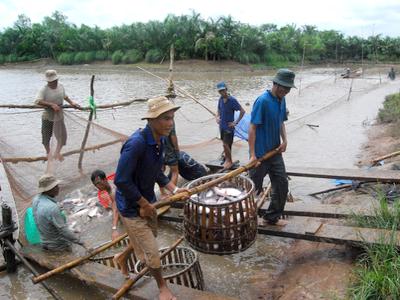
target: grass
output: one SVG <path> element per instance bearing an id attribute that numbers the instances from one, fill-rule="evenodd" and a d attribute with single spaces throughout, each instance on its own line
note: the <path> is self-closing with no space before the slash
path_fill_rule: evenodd
<path id="1" fill-rule="evenodd" d="M 383 108 L 379 110 L 378 117 L 379 121 L 383 123 L 387 123 L 398 122 L 400 121 L 400 93 L 397 93 L 386 96 L 383 104 Z"/>
<path id="2" fill-rule="evenodd" d="M 397 232 L 400 222 L 400 200 L 396 199 L 391 208 L 387 203 L 387 201 L 382 192 L 379 196 L 379 204 L 375 209 L 375 216 L 370 218 L 354 215 L 349 219 L 353 226 L 366 227 L 383 228 L 391 230 L 392 234 L 389 243 L 386 238 L 385 243 L 382 236 L 382 243 L 374 245 L 365 245 L 363 254 L 361 255 L 353 272 L 350 286 L 348 290 L 348 295 L 349 299 L 369 300 L 379 300 L 387 299 L 389 300 L 400 299 L 400 255 L 396 244 Z"/>

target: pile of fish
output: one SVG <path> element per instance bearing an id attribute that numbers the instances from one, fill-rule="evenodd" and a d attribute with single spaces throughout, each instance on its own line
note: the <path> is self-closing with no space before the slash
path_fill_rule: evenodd
<path id="1" fill-rule="evenodd" d="M 193 194 L 190 199 L 199 203 L 203 203 L 207 205 L 220 205 L 227 204 L 231 202 L 234 202 L 241 199 L 246 196 L 247 192 L 243 189 L 241 189 L 235 186 L 227 186 L 225 182 L 220 185 L 212 188 L 206 191 L 201 192 L 198 194 Z"/>
<path id="2" fill-rule="evenodd" d="M 104 215 L 105 209 L 100 205 L 97 197 L 92 197 L 87 199 L 79 194 L 77 198 L 68 198 L 62 201 L 61 204 L 62 209 L 66 212 L 69 226 L 69 229 L 77 233 L 81 232 L 81 227 L 93 218 L 100 217 Z"/>

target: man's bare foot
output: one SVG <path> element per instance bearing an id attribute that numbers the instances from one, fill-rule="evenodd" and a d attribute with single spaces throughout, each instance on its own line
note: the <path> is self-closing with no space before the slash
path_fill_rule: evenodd
<path id="1" fill-rule="evenodd" d="M 231 168 L 232 168 L 233 164 L 233 163 L 229 161 L 225 161 L 223 165 L 224 169 L 228 169 L 227 170 Z"/>
<path id="2" fill-rule="evenodd" d="M 56 160 L 57 158 L 60 162 L 64 160 L 64 158 L 62 154 L 61 153 L 57 153 L 56 155 L 55 153 Z"/>
<path id="3" fill-rule="evenodd" d="M 286 226 L 289 222 L 285 220 L 279 219 L 279 220 L 275 222 L 271 222 L 267 220 L 261 218 L 261 220 L 259 220 L 259 226 L 276 226 L 281 227 Z"/>
<path id="4" fill-rule="evenodd" d="M 159 297 L 160 300 L 176 300 L 176 297 L 175 297 L 167 286 L 160 288 L 160 292 Z"/>
<path id="5" fill-rule="evenodd" d="M 118 266 L 120 268 L 121 272 L 125 277 L 126 279 L 130 279 L 129 274 L 127 263 L 127 259 L 121 255 L 124 253 L 119 253 L 115 255 L 113 259 L 114 264 Z"/>

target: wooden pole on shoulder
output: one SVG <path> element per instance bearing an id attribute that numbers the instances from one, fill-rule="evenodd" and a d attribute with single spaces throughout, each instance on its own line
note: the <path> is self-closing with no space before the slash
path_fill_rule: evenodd
<path id="1" fill-rule="evenodd" d="M 227 180 L 235 177 L 244 172 L 256 167 L 258 163 L 268 159 L 277 154 L 278 152 L 275 148 L 275 150 L 270 151 L 260 158 L 251 162 L 244 166 L 242 166 L 220 177 L 200 185 L 192 188 L 187 191 L 189 192 L 184 192 L 173 195 L 164 200 L 157 203 L 154 206 L 158 208 L 169 205 L 177 201 L 179 201 L 192 195 L 208 189 L 214 186 Z"/>

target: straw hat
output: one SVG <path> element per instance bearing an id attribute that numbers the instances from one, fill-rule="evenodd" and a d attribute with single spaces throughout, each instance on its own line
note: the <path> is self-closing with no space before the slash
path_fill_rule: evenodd
<path id="1" fill-rule="evenodd" d="M 163 96 L 159 96 L 161 97 L 152 98 L 147 101 L 148 106 L 148 110 L 145 116 L 141 118 L 142 120 L 147 119 L 153 119 L 158 117 L 162 114 L 168 111 L 172 110 L 176 110 L 180 108 L 180 106 L 177 106 L 170 101 L 169 101 L 167 97 Z"/>
<path id="2" fill-rule="evenodd" d="M 58 80 L 57 72 L 54 70 L 47 70 L 45 73 L 45 77 L 47 82 L 51 82 L 57 80 Z"/>
<path id="3" fill-rule="evenodd" d="M 46 174 L 40 177 L 38 187 L 38 192 L 41 193 L 48 191 L 49 191 L 61 183 L 61 181 L 57 180 L 54 176 L 49 174 Z"/>
<path id="4" fill-rule="evenodd" d="M 295 73 L 292 71 L 288 69 L 279 69 L 276 74 L 272 81 L 282 86 L 292 88 L 296 88 L 294 84 Z"/>

